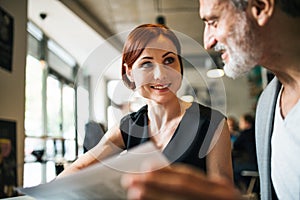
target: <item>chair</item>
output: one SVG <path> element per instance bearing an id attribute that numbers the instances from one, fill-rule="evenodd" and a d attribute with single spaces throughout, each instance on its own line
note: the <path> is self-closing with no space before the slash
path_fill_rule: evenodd
<path id="1" fill-rule="evenodd" d="M 242 196 L 247 199 L 252 200 L 252 199 L 255 200 L 259 199 L 258 195 L 260 195 L 253 191 L 258 178 L 259 178 L 259 173 L 257 171 L 253 171 L 243 170 L 241 173 L 241 175 L 245 177 L 249 177 L 251 178 L 245 194 Z"/>
<path id="2" fill-rule="evenodd" d="M 104 129 L 102 125 L 96 122 L 92 121 L 91 121 L 87 123 L 85 127 L 85 135 L 83 145 L 84 149 L 84 153 L 85 152 L 89 150 L 95 146 L 100 141 L 104 134 Z"/>

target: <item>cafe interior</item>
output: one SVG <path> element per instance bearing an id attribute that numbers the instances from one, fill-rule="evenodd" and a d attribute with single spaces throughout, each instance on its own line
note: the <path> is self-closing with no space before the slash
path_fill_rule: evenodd
<path id="1" fill-rule="evenodd" d="M 211 51 L 206 51 L 203 47 L 203 32 L 204 24 L 199 15 L 199 0 L 33 0 L 0 0 L 1 18 L 0 87 L 1 94 L 0 103 L 0 140 L 1 186 L 3 197 L 15 196 L 15 187 L 31 187 L 51 182 L 66 167 L 99 141 L 105 132 L 127 114 L 136 111 L 145 104 L 143 98 L 136 92 L 123 85 L 121 74 L 121 61 L 123 44 L 130 31 L 138 25 L 148 23 L 159 23 L 164 24 L 174 31 L 182 44 L 182 55 L 184 66 L 184 75 L 181 87 L 177 94 L 178 97 L 190 102 L 195 101 L 213 107 L 227 116 L 238 118 L 245 113 L 255 114 L 255 107 L 260 93 L 267 83 L 269 74 L 258 65 L 248 74 L 234 80 L 225 76 L 222 68 L 223 64 L 219 54 Z M 12 159 L 13 167 L 3 168 L 6 158 Z M 95 144 L 87 145 L 88 133 Z M 5 178 L 4 173 L 13 173 Z"/>

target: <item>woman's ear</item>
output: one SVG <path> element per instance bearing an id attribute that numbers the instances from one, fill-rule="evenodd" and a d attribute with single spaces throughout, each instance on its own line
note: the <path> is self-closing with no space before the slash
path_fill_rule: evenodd
<path id="1" fill-rule="evenodd" d="M 255 20 L 256 18 L 257 23 L 259 26 L 263 26 L 266 24 L 273 14 L 275 6 L 275 0 L 251 0 L 248 2 L 252 5 L 250 5 L 251 9 L 251 12 L 254 18 Z"/>
<path id="2" fill-rule="evenodd" d="M 125 68 L 126 72 L 126 74 L 128 78 L 131 82 L 135 82 L 134 81 L 132 73 L 132 68 L 129 68 L 127 64 L 128 63 L 124 63 Z"/>

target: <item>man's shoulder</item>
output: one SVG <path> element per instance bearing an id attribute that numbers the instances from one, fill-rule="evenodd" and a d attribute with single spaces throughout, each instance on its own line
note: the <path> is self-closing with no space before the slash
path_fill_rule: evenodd
<path id="1" fill-rule="evenodd" d="M 281 85 L 277 78 L 275 77 L 267 86 L 264 90 L 260 96 L 258 103 L 258 108 L 267 104 L 269 105 L 272 101 L 276 101 L 277 100 L 273 98 L 276 98 L 279 91 L 279 89 Z"/>

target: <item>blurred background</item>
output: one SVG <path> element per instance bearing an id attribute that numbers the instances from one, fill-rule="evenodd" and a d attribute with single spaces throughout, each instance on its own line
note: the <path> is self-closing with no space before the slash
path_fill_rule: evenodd
<path id="1" fill-rule="evenodd" d="M 255 114 L 255 106 L 260 93 L 267 83 L 268 79 L 268 73 L 258 66 L 246 76 L 233 80 L 223 76 L 222 63 L 218 55 L 213 52 L 207 52 L 202 48 L 203 29 L 204 25 L 199 16 L 199 0 L 40 0 L 0 0 L 1 15 L 0 68 L 0 138 L 1 150 L 11 145 L 10 156 L 1 154 L 0 164 L 7 160 L 13 160 L 11 167 L 14 177 L 12 182 L 2 180 L 2 188 L 13 186 L 31 186 L 50 181 L 59 173 L 63 166 L 74 160 L 85 151 L 84 146 L 85 138 L 88 131 L 101 135 L 112 125 L 128 112 L 134 111 L 144 103 L 139 95 L 123 86 L 121 79 L 121 52 L 126 35 L 136 26 L 145 23 L 162 23 L 174 30 L 182 43 L 184 63 L 185 67 L 183 85 L 177 96 L 188 101 L 197 101 L 220 110 L 226 115 L 238 117 L 245 113 Z M 7 169 L 1 168 L 2 172 Z"/>

